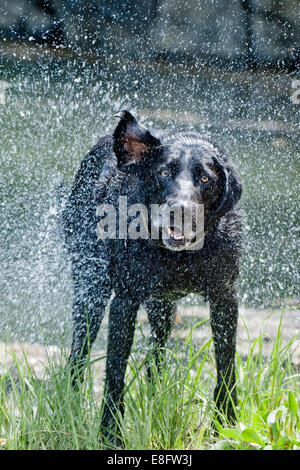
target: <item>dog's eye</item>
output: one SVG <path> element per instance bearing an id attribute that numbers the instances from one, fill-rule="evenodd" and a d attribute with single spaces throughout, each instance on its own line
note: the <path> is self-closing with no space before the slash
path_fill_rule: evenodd
<path id="1" fill-rule="evenodd" d="M 161 171 L 161 176 L 166 177 L 168 177 L 170 173 L 168 169 L 165 169 Z"/>
<path id="2" fill-rule="evenodd" d="M 203 183 L 207 183 L 209 181 L 209 177 L 207 175 L 203 175 L 201 176 L 201 180 Z"/>

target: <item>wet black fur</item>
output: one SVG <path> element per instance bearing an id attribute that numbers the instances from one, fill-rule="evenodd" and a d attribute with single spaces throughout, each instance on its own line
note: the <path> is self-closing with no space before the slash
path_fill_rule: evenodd
<path id="1" fill-rule="evenodd" d="M 216 145 L 196 133 L 149 131 L 136 121 L 130 113 L 123 111 L 118 114 L 120 120 L 114 134 L 103 137 L 83 160 L 77 173 L 72 189 L 62 215 L 62 222 L 66 243 L 71 256 L 74 285 L 74 297 L 73 316 L 74 330 L 70 362 L 71 366 L 83 364 L 90 346 L 95 339 L 113 289 L 115 294 L 110 307 L 105 392 L 105 403 L 102 424 L 103 433 L 115 425 L 113 414 L 118 409 L 123 410 L 123 392 L 125 371 L 132 344 L 138 307 L 142 304 L 147 311 L 153 335 L 152 342 L 156 351 L 164 346 L 170 332 L 175 313 L 175 301 L 192 292 L 205 295 L 210 303 L 211 326 L 214 340 L 217 370 L 217 384 L 214 395 L 218 407 L 227 413 L 228 418 L 235 419 L 231 399 L 236 403 L 234 364 L 238 307 L 235 283 L 237 279 L 242 225 L 240 213 L 234 208 L 241 195 L 241 182 L 229 157 Z M 128 195 L 128 206 L 134 202 L 147 203 L 164 201 L 169 197 L 175 201 L 178 190 L 177 180 L 180 174 L 194 181 L 190 192 L 179 197 L 205 203 L 205 240 L 202 250 L 175 252 L 147 240 L 99 240 L 96 235 L 96 207 L 101 202 L 113 203 L 117 208 L 119 195 Z M 198 182 L 203 168 L 212 173 L 208 187 Z M 161 181 L 161 170 L 167 166 L 172 169 L 168 181 Z M 128 141 L 132 144 L 128 151 Z"/>

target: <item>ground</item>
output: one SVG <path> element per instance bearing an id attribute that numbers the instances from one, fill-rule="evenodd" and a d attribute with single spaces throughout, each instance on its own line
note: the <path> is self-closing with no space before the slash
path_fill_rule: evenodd
<path id="1" fill-rule="evenodd" d="M 287 307 L 283 309 L 264 310 L 245 308 L 241 305 L 239 318 L 237 338 L 237 351 L 242 356 L 246 356 L 249 352 L 251 346 L 256 338 L 261 334 L 263 339 L 263 354 L 267 359 L 271 354 L 278 330 L 281 314 L 283 314 L 282 323 L 282 348 L 300 332 L 300 310 L 294 306 Z M 43 377 L 48 357 L 55 357 L 58 361 L 62 357 L 61 350 L 58 346 L 37 344 L 19 343 L 6 343 L 0 342 L 0 369 L 2 373 L 12 365 L 14 356 L 21 363 L 25 363 L 25 357 L 39 380 Z M 191 327 L 199 322 L 203 322 L 193 330 L 193 341 L 198 344 L 205 344 L 211 337 L 208 308 L 204 306 L 179 306 L 175 325 L 170 340 L 177 338 L 184 340 L 190 332 Z M 292 363 L 296 369 L 300 368 L 300 337 L 298 336 L 292 347 Z M 105 360 L 96 362 L 95 371 L 97 379 L 94 383 L 99 383 L 100 388 L 104 374 Z M 148 326 L 146 314 L 141 310 L 138 317 L 138 322 L 144 334 L 148 335 Z M 92 353 L 95 358 L 105 354 L 105 349 L 95 348 Z M 107 327 L 107 315 L 103 323 L 103 334 Z M 140 331 L 137 327 L 137 337 L 140 338 Z"/>

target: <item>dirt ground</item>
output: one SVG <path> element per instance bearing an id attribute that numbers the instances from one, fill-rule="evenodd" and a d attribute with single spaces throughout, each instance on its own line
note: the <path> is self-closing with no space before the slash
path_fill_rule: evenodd
<path id="1" fill-rule="evenodd" d="M 237 349 L 240 355 L 247 356 L 254 340 L 261 334 L 263 339 L 263 354 L 267 357 L 271 355 L 278 329 L 282 310 L 259 310 L 240 307 L 237 340 Z M 22 364 L 26 364 L 25 358 L 39 380 L 43 378 L 46 365 L 49 357 L 54 358 L 58 361 L 63 361 L 68 353 L 66 349 L 62 352 L 58 346 L 37 344 L 19 343 L 6 343 L 0 342 L 0 374 L 8 370 L 14 364 L 14 357 Z M 209 323 L 209 313 L 207 307 L 191 306 L 187 307 L 179 306 L 175 325 L 170 340 L 177 338 L 184 340 L 189 333 L 192 326 L 204 320 L 208 320 L 194 328 L 192 335 L 193 341 L 201 346 L 211 338 L 211 331 Z M 291 356 L 292 362 L 296 369 L 300 368 L 300 310 L 295 307 L 287 307 L 283 310 L 282 325 L 282 348 L 297 335 L 291 349 Z M 149 334 L 149 330 L 146 313 L 140 310 L 138 317 L 138 322 L 145 335 Z M 95 372 L 99 379 L 104 375 L 105 360 L 100 360 L 95 368 Z M 94 349 L 92 356 L 97 357 L 104 355 L 106 350 Z M 107 315 L 102 329 L 107 329 Z M 140 335 L 138 328 L 136 336 Z"/>

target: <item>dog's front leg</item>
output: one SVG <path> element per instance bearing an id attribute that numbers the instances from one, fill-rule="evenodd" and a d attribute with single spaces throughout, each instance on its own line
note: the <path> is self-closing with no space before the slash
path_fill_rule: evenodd
<path id="1" fill-rule="evenodd" d="M 210 296 L 210 306 L 211 324 L 214 341 L 217 371 L 217 385 L 214 392 L 214 398 L 218 408 L 227 418 L 231 422 L 235 422 L 234 405 L 237 403 L 235 381 L 235 362 L 236 334 L 238 315 L 238 306 L 236 294 L 234 289 L 222 289 L 215 289 Z"/>
<path id="2" fill-rule="evenodd" d="M 121 442 L 116 437 L 116 421 L 118 412 L 124 413 L 123 395 L 124 383 L 126 368 L 132 345 L 134 334 L 136 317 L 139 306 L 139 302 L 128 297 L 117 297 L 113 299 L 110 309 L 106 369 L 106 377 L 103 407 L 103 413 L 101 427 L 103 435 L 113 443 L 121 446 Z"/>

